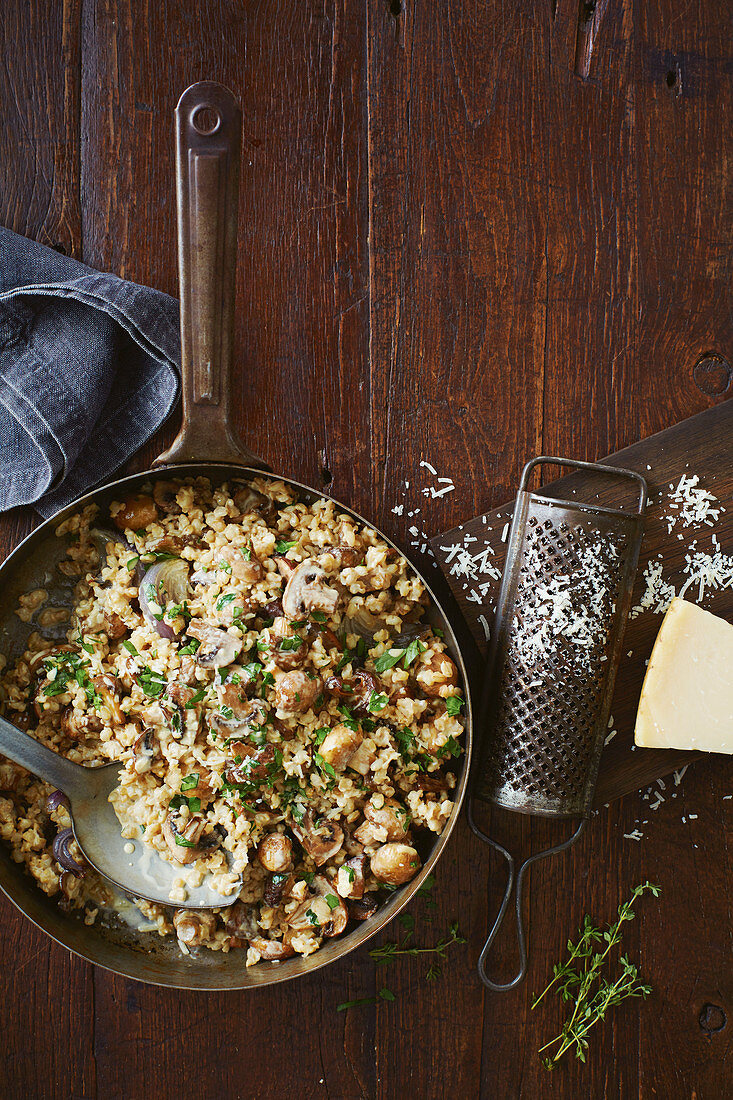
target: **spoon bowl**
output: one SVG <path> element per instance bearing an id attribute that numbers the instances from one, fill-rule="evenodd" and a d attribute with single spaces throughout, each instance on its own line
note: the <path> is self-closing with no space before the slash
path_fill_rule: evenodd
<path id="1" fill-rule="evenodd" d="M 179 894 L 179 883 L 186 873 L 185 868 L 162 858 L 156 850 L 140 841 L 123 837 L 120 823 L 109 797 L 118 784 L 121 764 L 114 763 L 92 768 L 76 764 L 59 755 L 0 716 L 0 753 L 58 788 L 68 799 L 74 837 L 88 863 L 117 888 L 129 895 L 162 905 L 199 909 L 227 907 L 237 899 L 241 886 L 241 877 L 233 886 L 231 894 L 223 895 L 212 887 L 211 876 L 205 876 L 199 886 L 185 885 L 186 896 L 184 901 L 172 899 L 172 893 Z"/>

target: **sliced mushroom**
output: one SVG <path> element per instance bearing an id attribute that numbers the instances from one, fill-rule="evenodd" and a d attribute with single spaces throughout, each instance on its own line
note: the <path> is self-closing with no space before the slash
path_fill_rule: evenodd
<path id="1" fill-rule="evenodd" d="M 276 617 L 269 631 L 270 639 L 273 644 L 273 659 L 279 668 L 286 670 L 291 670 L 303 664 L 309 648 L 308 640 L 303 636 L 302 628 L 295 629 L 283 615 Z"/>
<path id="2" fill-rule="evenodd" d="M 154 486 L 153 495 L 155 503 L 165 512 L 171 515 L 180 514 L 182 510 L 176 499 L 179 487 L 174 481 L 157 481 Z"/>
<path id="3" fill-rule="evenodd" d="M 251 938 L 249 942 L 251 947 L 258 952 L 261 958 L 268 961 L 277 961 L 291 957 L 296 953 L 290 944 L 283 941 L 266 939 L 260 936 L 256 936 Z"/>
<path id="4" fill-rule="evenodd" d="M 417 684 L 426 696 L 431 698 L 444 697 L 453 694 L 454 690 L 458 683 L 458 669 L 450 656 L 444 652 L 436 651 L 429 651 L 421 657 L 414 671 L 414 677 Z"/>
<path id="5" fill-rule="evenodd" d="M 301 823 L 293 822 L 291 826 L 292 831 L 306 852 L 319 867 L 323 865 L 339 851 L 344 841 L 344 832 L 340 825 L 326 818 L 322 818 L 314 823 L 312 811 L 308 809 Z"/>
<path id="6" fill-rule="evenodd" d="M 368 773 L 372 764 L 376 758 L 376 747 L 374 741 L 370 739 L 365 739 L 359 746 L 349 760 L 348 767 L 365 777 Z"/>
<path id="7" fill-rule="evenodd" d="M 316 931 L 327 937 L 337 936 L 343 932 L 348 921 L 348 912 L 332 883 L 322 875 L 315 875 L 309 889 L 309 895 L 287 920 L 291 928 Z"/>
<path id="8" fill-rule="evenodd" d="M 282 833 L 270 833 L 260 841 L 257 852 L 259 862 L 265 870 L 279 873 L 290 871 L 293 866 L 293 846 L 291 840 Z"/>
<path id="9" fill-rule="evenodd" d="M 319 563 L 313 559 L 307 559 L 296 567 L 286 585 L 282 601 L 285 615 L 292 620 L 296 620 L 311 611 L 319 611 L 332 616 L 340 598 L 337 590 L 329 586 L 327 573 Z"/>
<path id="10" fill-rule="evenodd" d="M 272 908 L 277 908 L 282 902 L 283 898 L 287 891 L 291 888 L 294 881 L 294 876 L 286 872 L 268 874 L 263 896 L 266 904 Z"/>
<path id="11" fill-rule="evenodd" d="M 414 848 L 404 843 L 390 842 L 379 848 L 372 856 L 370 861 L 372 874 L 380 881 L 392 885 L 401 885 L 412 879 L 421 867 L 420 857 Z"/>
<path id="12" fill-rule="evenodd" d="M 343 770 L 350 762 L 363 740 L 362 734 L 357 730 L 353 730 L 342 724 L 338 724 L 327 734 L 320 747 L 320 752 L 324 760 L 337 770 Z"/>
<path id="13" fill-rule="evenodd" d="M 229 910 L 225 923 L 225 930 L 243 939 L 248 939 L 257 934 L 258 926 L 255 913 L 253 907 L 240 901 L 236 901 Z"/>
<path id="14" fill-rule="evenodd" d="M 152 729 L 146 728 L 135 741 L 132 746 L 134 762 L 134 769 L 137 774 L 145 774 L 151 770 L 152 764 L 156 751 L 156 740 L 155 735 Z"/>
<path id="15" fill-rule="evenodd" d="M 97 735 L 103 730 L 103 722 L 97 715 L 77 712 L 73 707 L 69 707 L 63 713 L 61 720 L 61 727 L 65 734 L 74 740 L 80 740 L 90 735 Z"/>
<path id="16" fill-rule="evenodd" d="M 217 919 L 215 913 L 199 910 L 193 910 L 179 909 L 174 913 L 173 922 L 179 941 L 188 947 L 199 945 L 211 939 L 216 929 L 216 923 Z"/>
<path id="17" fill-rule="evenodd" d="M 122 531 L 127 530 L 137 531 L 145 528 L 156 520 L 158 516 L 156 504 L 150 496 L 142 494 L 138 496 L 134 494 L 126 498 L 121 509 L 114 518 L 115 525 Z"/>
<path id="18" fill-rule="evenodd" d="M 263 726 L 267 721 L 269 710 L 267 705 L 262 699 L 250 699 L 244 694 L 243 686 L 230 683 L 224 685 L 219 692 L 221 710 L 210 716 L 209 721 L 211 726 L 221 731 L 227 731 L 229 737 L 247 730 Z"/>
<path id="19" fill-rule="evenodd" d="M 273 559 L 278 570 L 281 575 L 287 582 L 292 576 L 296 568 L 296 563 L 287 558 L 285 555 L 273 555 Z"/>
<path id="20" fill-rule="evenodd" d="M 293 715 L 306 712 L 313 704 L 320 693 L 322 688 L 322 680 L 299 669 L 275 676 L 275 707 L 284 715 Z"/>
<path id="21" fill-rule="evenodd" d="M 259 560 L 253 555 L 251 550 L 230 545 L 221 552 L 217 561 L 218 568 L 223 568 L 236 580 L 247 585 L 254 585 L 261 579 L 264 573 L 263 567 Z"/>
<path id="22" fill-rule="evenodd" d="M 105 632 L 110 641 L 115 641 L 125 636 L 127 632 L 127 626 L 117 613 L 105 610 L 103 613 L 103 618 L 105 626 Z"/>
<path id="23" fill-rule="evenodd" d="M 233 501 L 242 516 L 254 511 L 262 512 L 271 510 L 274 504 L 268 497 L 247 485 L 236 490 L 233 494 Z"/>
<path id="24" fill-rule="evenodd" d="M 116 677 L 105 674 L 92 677 L 92 684 L 101 697 L 103 705 L 108 709 L 113 723 L 120 724 L 125 722 L 125 716 L 120 707 L 116 696 L 121 692 L 121 684 Z"/>
<path id="25" fill-rule="evenodd" d="M 339 545 L 324 550 L 318 557 L 319 563 L 323 565 L 326 569 L 353 567 L 363 561 L 364 557 L 364 551 L 354 546 L 347 546 Z"/>
<path id="26" fill-rule="evenodd" d="M 243 641 L 202 620 L 192 619 L 187 628 L 187 634 L 199 640 L 201 644 L 195 655 L 198 664 L 204 668 L 213 668 L 224 667 L 230 664 L 238 657 L 242 650 Z"/>
<path id="27" fill-rule="evenodd" d="M 407 810 L 395 799 L 385 798 L 381 795 L 373 795 L 367 802 L 364 808 L 364 814 L 368 822 L 385 830 L 387 841 L 402 841 L 407 834 L 407 826 L 409 818 Z M 380 801 L 382 805 L 377 805 Z"/>
<path id="28" fill-rule="evenodd" d="M 354 839 L 366 849 L 372 851 L 385 843 L 388 839 L 387 829 L 382 826 L 373 824 L 372 822 L 366 820 L 353 832 Z"/>
<path id="29" fill-rule="evenodd" d="M 205 820 L 202 814 L 193 814 L 185 822 L 170 812 L 164 822 L 162 830 L 164 838 L 176 862 L 186 864 L 198 858 L 201 853 L 199 844 L 205 824 Z"/>
<path id="30" fill-rule="evenodd" d="M 362 854 L 352 857 L 339 867 L 335 882 L 338 893 L 343 899 L 357 900 L 363 898 L 367 866 L 367 856 Z"/>
<path id="31" fill-rule="evenodd" d="M 357 669 L 351 680 L 347 681 L 340 677 L 334 676 L 326 680 L 325 687 L 328 692 L 336 697 L 347 701 L 350 708 L 357 712 L 368 712 L 372 694 L 384 693 L 386 689 L 379 681 L 375 674 L 365 669 Z"/>
<path id="32" fill-rule="evenodd" d="M 234 758 L 234 764 L 228 767 L 225 772 L 225 777 L 228 782 L 235 784 L 247 784 L 252 785 L 261 783 L 268 779 L 277 758 L 276 751 L 273 745 L 268 744 L 260 748 L 241 742 L 235 742 L 227 748 Z"/>
<path id="33" fill-rule="evenodd" d="M 350 919 L 361 921 L 368 919 L 376 913 L 379 904 L 379 900 L 376 893 L 370 892 L 364 894 L 361 899 L 350 900 L 348 904 L 348 915 Z"/>

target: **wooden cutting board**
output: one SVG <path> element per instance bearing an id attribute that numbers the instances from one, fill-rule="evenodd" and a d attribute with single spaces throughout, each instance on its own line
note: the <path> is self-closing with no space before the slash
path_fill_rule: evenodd
<path id="1" fill-rule="evenodd" d="M 600 461 L 642 473 L 649 485 L 649 503 L 632 607 L 638 607 L 648 586 L 645 574 L 661 566 L 661 580 L 673 585 L 677 594 L 699 564 L 694 554 L 715 554 L 715 538 L 723 555 L 733 555 L 733 400 L 729 400 Z M 663 616 L 648 608 L 631 616 L 626 629 L 623 658 L 618 672 L 612 710 L 614 731 L 603 753 L 595 804 L 602 804 L 645 787 L 700 757 L 700 753 L 635 748 L 633 742 L 634 721 L 646 665 Z M 486 632 L 491 629 L 513 509 L 513 501 L 431 540 L 432 548 L 481 652 L 486 653 Z M 586 471 L 575 473 L 543 486 L 542 493 L 619 506 L 618 486 L 611 487 L 608 479 Z M 699 477 L 697 488 L 710 492 L 719 500 L 720 515 L 705 522 L 686 522 L 670 497 L 682 478 Z M 733 580 L 728 587 L 705 587 L 701 598 L 699 582 L 690 585 L 684 596 L 726 619 L 733 620 Z"/>

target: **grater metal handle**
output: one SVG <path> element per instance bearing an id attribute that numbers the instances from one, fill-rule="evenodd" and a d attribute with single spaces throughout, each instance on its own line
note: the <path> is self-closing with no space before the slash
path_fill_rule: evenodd
<path id="1" fill-rule="evenodd" d="M 542 465 L 551 465 L 579 470 L 587 470 L 597 473 L 603 473 L 635 482 L 639 491 L 639 500 L 635 514 L 643 515 L 647 504 L 648 490 L 647 483 L 643 476 L 631 470 L 624 468 L 578 460 L 567 459 L 551 456 L 539 456 L 526 463 L 522 471 L 519 488 L 520 492 L 527 490 L 530 477 L 535 468 Z M 619 509 L 617 514 L 634 514 Z M 616 511 L 611 509 L 605 510 L 611 512 Z"/>
<path id="2" fill-rule="evenodd" d="M 522 899 L 525 874 L 532 864 L 546 857 L 566 850 L 578 840 L 587 825 L 587 818 L 583 818 L 575 831 L 570 838 L 559 844 L 530 856 L 520 864 L 518 871 L 515 870 L 515 861 L 511 853 L 481 829 L 476 823 L 473 816 L 473 800 L 469 800 L 467 811 L 467 820 L 472 831 L 476 836 L 499 852 L 507 862 L 509 873 L 506 887 L 499 910 L 479 957 L 477 967 L 479 975 L 484 985 L 494 992 L 504 992 L 514 988 L 523 981 L 526 975 L 528 961 L 526 939 L 522 914 Z M 506 983 L 498 983 L 493 981 L 486 972 L 487 957 L 501 926 L 511 899 L 513 891 L 515 895 L 515 914 L 520 961 L 519 969 L 513 979 Z"/>

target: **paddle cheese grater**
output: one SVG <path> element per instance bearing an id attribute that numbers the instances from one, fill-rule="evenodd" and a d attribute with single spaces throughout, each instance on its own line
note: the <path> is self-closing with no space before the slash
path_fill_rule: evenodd
<path id="1" fill-rule="evenodd" d="M 498 851 L 508 862 L 509 877 L 499 912 L 479 958 L 478 969 L 483 983 L 496 992 L 511 989 L 523 980 L 528 965 L 522 915 L 522 886 L 528 866 L 540 859 L 568 848 L 583 833 L 591 807 L 642 539 L 648 485 L 640 475 L 620 468 L 540 456 L 524 466 L 515 508 L 489 652 L 483 713 L 487 727 L 472 782 L 467 813 L 471 831 Z M 516 872 L 514 857 L 477 825 L 472 812 L 475 799 L 522 813 L 557 818 L 583 818 L 570 839 L 527 858 Z M 634 483 L 635 510 L 554 498 L 527 489 L 533 469 L 546 464 L 593 471 L 604 477 L 604 487 L 618 491 Z M 512 982 L 495 984 L 486 974 L 486 960 L 515 889 L 515 901 L 520 967 Z"/>

